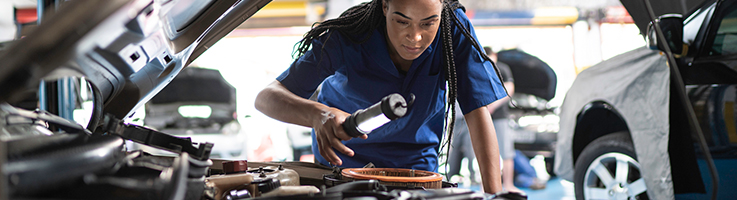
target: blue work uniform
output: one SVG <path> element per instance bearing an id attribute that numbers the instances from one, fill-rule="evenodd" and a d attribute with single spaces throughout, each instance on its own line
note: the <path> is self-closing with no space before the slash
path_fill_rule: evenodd
<path id="1" fill-rule="evenodd" d="M 406 73 L 400 73 L 390 58 L 384 32 L 385 26 L 373 31 L 368 41 L 361 44 L 352 43 L 346 36 L 336 32 L 328 32 L 313 41 L 311 50 L 296 60 L 290 67 L 277 78 L 288 90 L 301 97 L 308 98 L 322 82 L 322 88 L 317 97 L 317 101 L 331 107 L 337 108 L 349 113 L 369 107 L 391 93 L 398 93 L 404 96 L 414 94 L 417 98 L 404 117 L 390 122 L 370 133 L 367 140 L 356 138 L 342 142 L 356 154 L 352 158 L 335 150 L 344 163 L 341 167 L 361 167 L 370 162 L 380 167 L 416 169 L 437 172 L 439 144 L 443 135 L 445 99 L 446 92 L 444 63 L 439 30 L 434 40 L 424 52 L 414 61 Z M 506 96 L 504 89 L 490 62 L 483 59 L 480 52 L 473 47 L 470 39 L 466 38 L 458 28 L 454 26 L 452 30 L 455 64 L 457 72 L 458 102 L 464 114 Z M 316 160 L 325 165 L 330 165 L 319 153 L 315 133 L 313 128 L 312 139 L 312 147 Z M 475 38 L 475 33 L 467 17 L 460 8 L 454 12 Z"/>

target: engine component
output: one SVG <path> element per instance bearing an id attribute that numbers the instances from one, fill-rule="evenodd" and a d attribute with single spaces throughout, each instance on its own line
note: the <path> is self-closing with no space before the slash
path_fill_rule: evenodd
<path id="1" fill-rule="evenodd" d="M 279 196 L 303 195 L 315 194 L 320 193 L 320 191 L 317 187 L 309 185 L 304 185 L 302 186 L 282 186 L 275 189 L 269 192 L 260 194 L 262 197 Z"/>
<path id="2" fill-rule="evenodd" d="M 228 193 L 224 198 L 224 199 L 229 200 L 244 199 L 251 198 L 252 196 L 249 191 L 244 189 L 245 190 L 233 190 Z"/>
<path id="3" fill-rule="evenodd" d="M 245 172 L 248 170 L 248 166 L 247 161 L 243 160 L 238 160 L 240 161 L 227 161 L 222 163 L 223 167 L 223 171 L 227 174 L 231 174 Z"/>
<path id="4" fill-rule="evenodd" d="M 388 186 L 417 187 L 421 187 L 427 189 L 438 189 L 442 187 L 442 180 L 443 176 L 438 173 L 420 170 L 393 168 L 345 168 L 341 173 L 344 178 L 356 180 L 371 180 L 373 179 L 381 181 L 381 183 Z"/>
<path id="5" fill-rule="evenodd" d="M 266 193 L 276 188 L 276 183 L 280 186 L 300 186 L 300 176 L 296 171 L 284 168 L 281 164 L 278 166 L 269 166 L 254 168 L 250 168 L 246 171 L 238 173 L 231 173 L 223 175 L 214 175 L 209 177 L 205 180 L 208 187 L 214 188 L 214 195 L 215 200 L 226 199 L 229 194 L 233 198 L 231 191 L 248 190 L 249 195 L 256 197 L 260 196 L 262 193 Z M 229 168 L 225 166 L 235 165 L 242 166 L 244 163 L 238 162 L 230 164 L 229 162 L 223 162 L 223 168 Z M 282 193 L 287 193 L 294 189 L 284 189 L 289 191 L 279 192 Z M 302 191 L 303 189 L 298 190 Z"/>
<path id="6" fill-rule="evenodd" d="M 16 152 L 15 156 L 9 157 L 4 167 L 3 172 L 9 180 L 9 192 L 11 196 L 38 194 L 47 191 L 69 187 L 71 183 L 81 179 L 85 174 L 106 172 L 112 170 L 114 166 L 121 162 L 125 156 L 123 141 L 120 137 L 114 136 L 88 137 L 80 134 L 79 138 L 71 140 L 61 144 L 51 145 L 45 145 L 37 151 Z M 47 136 L 37 136 L 8 142 L 8 146 L 14 146 L 14 143 L 22 143 L 26 140 L 37 140 L 37 137 L 49 137 Z M 45 140 L 51 142 L 56 142 L 53 140 Z"/>
<path id="7" fill-rule="evenodd" d="M 213 146 L 214 144 L 207 142 L 203 143 L 199 143 L 198 147 L 194 147 L 190 137 L 185 137 L 183 138 L 177 137 L 141 126 L 129 124 L 126 124 L 112 115 L 109 114 L 104 116 L 104 127 L 98 131 L 101 132 L 105 132 L 121 136 L 122 137 L 142 144 L 176 153 L 186 152 L 194 158 L 201 160 L 208 160 Z"/>
<path id="8" fill-rule="evenodd" d="M 205 179 L 205 185 L 210 188 L 214 188 L 213 196 L 216 200 L 225 199 L 225 195 L 229 194 L 233 191 L 245 190 L 247 185 L 254 181 L 254 177 L 252 174 L 244 173 L 238 173 L 240 174 L 216 175 L 210 176 Z M 252 192 L 248 191 L 249 195 Z"/>
<path id="9" fill-rule="evenodd" d="M 254 180 L 264 179 L 271 178 L 279 180 L 281 185 L 286 186 L 299 186 L 300 184 L 299 174 L 295 171 L 291 169 L 285 169 L 282 164 L 278 166 L 270 166 L 255 168 L 251 168 L 246 172 L 254 176 Z"/>
<path id="10" fill-rule="evenodd" d="M 257 194 L 254 196 L 261 196 L 261 194 L 270 192 L 282 186 L 278 179 L 268 178 L 266 179 L 257 180 L 251 183 L 251 185 L 255 186 L 256 190 L 253 194 Z"/>

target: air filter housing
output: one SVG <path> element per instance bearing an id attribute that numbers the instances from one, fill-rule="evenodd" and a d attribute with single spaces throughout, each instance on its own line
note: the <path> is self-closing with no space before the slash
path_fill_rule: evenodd
<path id="1" fill-rule="evenodd" d="M 355 180 L 378 180 L 383 184 L 389 186 L 395 186 L 408 187 L 406 186 L 422 187 L 426 189 L 438 189 L 442 188 L 442 175 L 434 172 L 420 170 L 393 168 L 349 168 L 341 170 L 341 174 L 344 179 Z"/>

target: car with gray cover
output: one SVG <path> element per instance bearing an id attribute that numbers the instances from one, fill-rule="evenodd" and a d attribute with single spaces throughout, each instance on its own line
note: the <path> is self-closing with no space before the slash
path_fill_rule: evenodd
<path id="1" fill-rule="evenodd" d="M 564 179 L 574 182 L 577 199 L 724 199 L 732 199 L 737 195 L 734 165 L 737 161 L 737 123 L 735 119 L 737 96 L 735 88 L 737 81 L 737 50 L 737 3 L 733 1 L 637 1 L 621 0 L 647 41 L 649 48 L 643 47 L 625 53 L 602 62 L 583 71 L 578 75 L 561 106 L 560 119 L 555 165 L 555 173 Z M 655 21 L 652 16 L 659 16 Z"/>

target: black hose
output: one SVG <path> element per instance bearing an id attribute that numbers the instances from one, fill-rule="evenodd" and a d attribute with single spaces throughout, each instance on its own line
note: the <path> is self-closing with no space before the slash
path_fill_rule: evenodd
<path id="1" fill-rule="evenodd" d="M 90 132 L 94 133 L 96 128 L 98 127 L 103 115 L 102 116 L 103 109 L 103 105 L 101 93 L 99 89 L 91 82 L 86 82 L 89 84 L 92 91 L 93 97 L 93 110 L 90 119 L 88 123 L 87 128 Z"/>
<path id="2" fill-rule="evenodd" d="M 341 184 L 330 188 L 325 191 L 328 193 L 338 193 L 350 191 L 358 191 L 356 190 L 365 191 L 387 191 L 387 188 L 383 185 L 377 180 L 364 180 L 362 181 L 357 181 Z"/>
<path id="3" fill-rule="evenodd" d="M 61 189 L 67 189 L 76 186 L 77 181 L 86 174 L 95 173 L 109 173 L 113 171 L 115 165 L 120 162 L 125 158 L 124 145 L 124 140 L 117 136 L 102 136 L 98 137 L 90 137 L 85 140 L 84 138 L 68 141 L 63 138 L 55 138 L 63 140 L 48 140 L 55 144 L 50 144 L 41 152 L 32 153 L 27 153 L 19 157 L 9 159 L 5 164 L 4 171 L 10 178 L 11 185 L 8 193 L 15 197 L 25 197 Z M 68 142 L 65 144 L 61 144 L 57 142 Z M 88 136 L 77 136 L 86 138 Z"/>
<path id="4" fill-rule="evenodd" d="M 691 130 L 697 134 L 702 152 L 703 151 L 707 164 L 709 167 L 710 173 L 712 180 L 712 200 L 717 200 L 718 184 L 719 180 L 718 173 L 707 145 L 706 140 L 698 122 L 689 98 L 688 97 L 685 90 L 685 86 L 674 56 L 669 47 L 668 43 L 665 39 L 664 35 L 660 26 L 656 21 L 656 17 L 649 0 L 643 0 L 649 15 L 651 21 L 655 29 L 657 36 L 658 42 L 665 44 L 665 48 L 664 48 L 668 62 L 670 66 L 669 68 L 673 76 L 672 80 L 677 85 L 675 89 L 677 97 L 682 99 L 681 104 L 682 107 L 686 112 Z"/>

